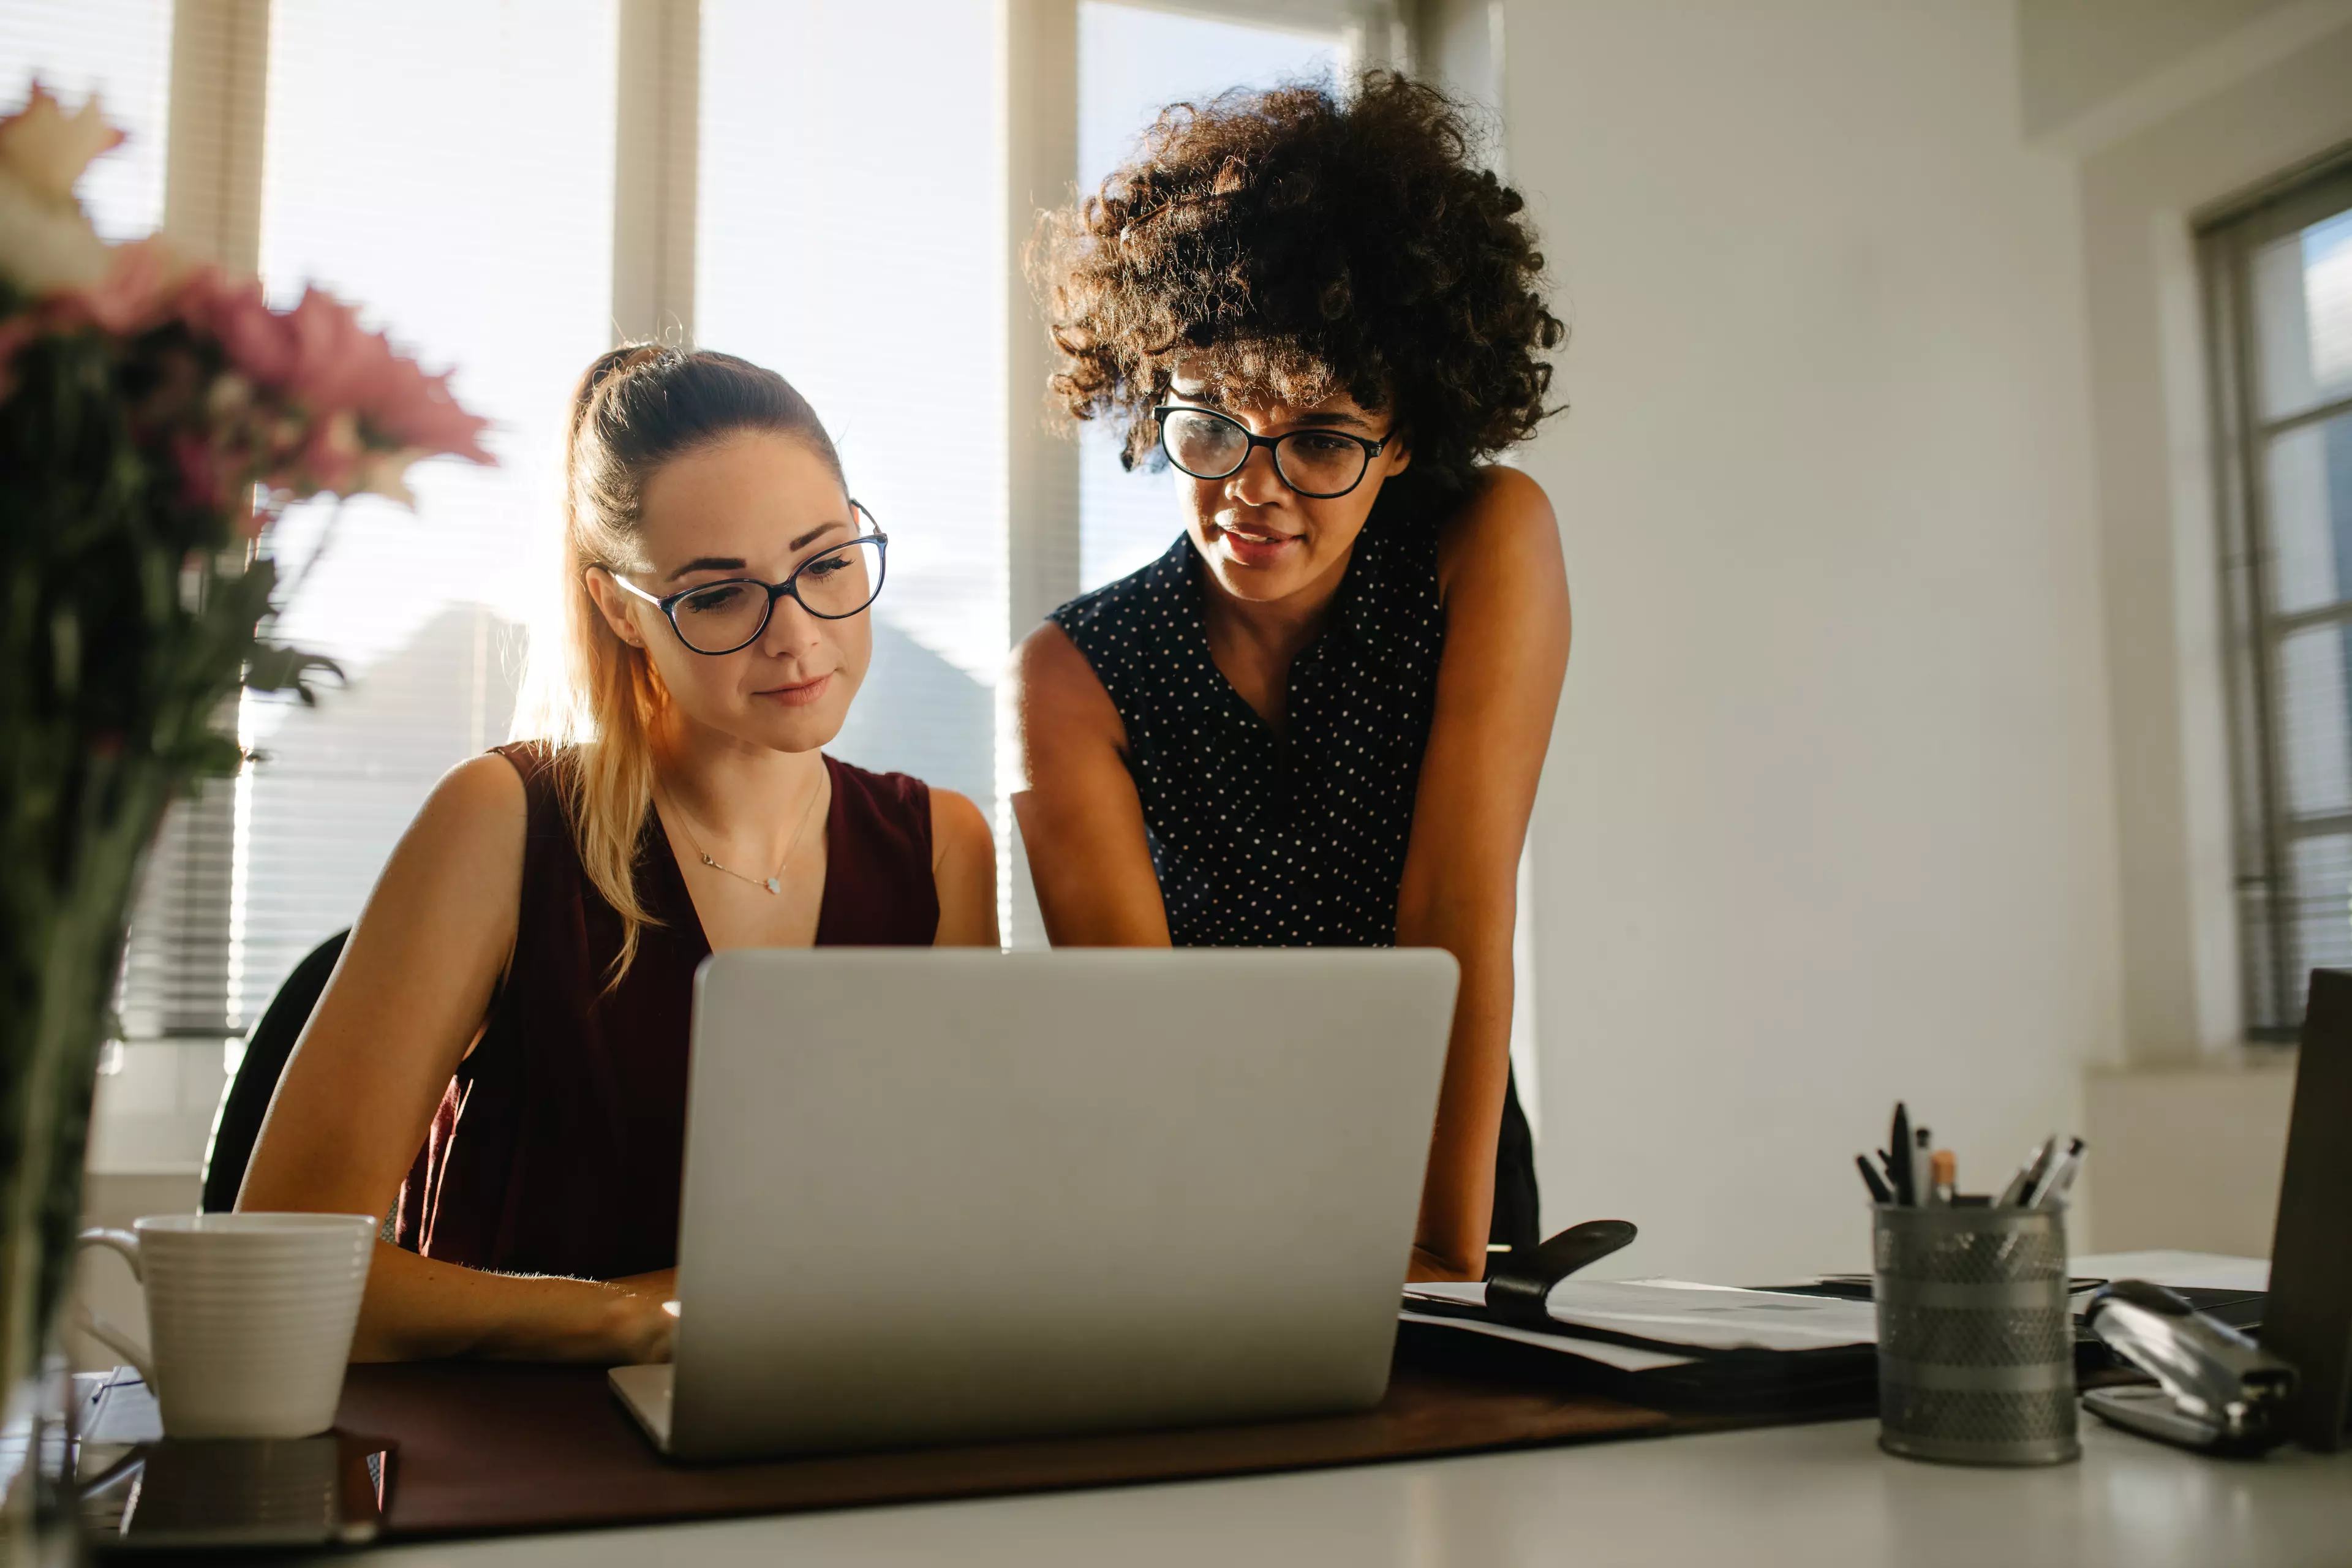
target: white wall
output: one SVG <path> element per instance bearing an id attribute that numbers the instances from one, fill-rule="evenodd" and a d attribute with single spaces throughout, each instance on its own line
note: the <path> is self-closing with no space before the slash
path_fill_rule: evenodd
<path id="1" fill-rule="evenodd" d="M 2022 145 L 2013 17 L 2008 7 L 1786 0 L 1507 0 L 1509 174 L 1532 198 L 1573 329 L 1558 386 L 1571 405 L 1528 455 L 1561 514 L 1579 619 L 1575 651 L 1535 825 L 1547 1224 L 1626 1216 L 1644 1232 L 1621 1269 L 1748 1282 L 1866 1262 L 1866 1220 L 1852 1156 L 1882 1138 L 1892 1100 L 1906 1096 L 1959 1154 L 1964 1185 L 2000 1180 L 2032 1138 L 2081 1121 L 2084 1067 L 2117 1054 L 2116 860 L 2087 423 L 2077 202 L 2070 163 Z"/>
<path id="2" fill-rule="evenodd" d="M 2156 79 L 2254 26 L 2293 28 L 2297 20 L 2292 13 L 2315 9 L 2308 0 L 2018 0 L 2022 110 L 2028 132 L 2038 137 L 2062 132 Z"/>
<path id="3" fill-rule="evenodd" d="M 2295 1073 L 2290 1053 L 2256 1049 L 2222 1061 L 2189 1067 L 2143 1068 L 2094 1073 L 2087 1094 L 2087 1132 L 2106 1179 L 2098 1213 L 2099 1250 L 2181 1249 L 2231 1255 L 2268 1256 L 2278 1204 Z"/>

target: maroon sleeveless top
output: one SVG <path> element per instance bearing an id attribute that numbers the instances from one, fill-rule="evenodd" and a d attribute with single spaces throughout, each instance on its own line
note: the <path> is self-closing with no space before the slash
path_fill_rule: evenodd
<path id="1" fill-rule="evenodd" d="M 667 837 L 650 810 L 638 854 L 636 893 L 648 915 L 633 964 L 616 987 L 604 988 L 622 940 L 622 921 L 583 870 L 562 798 L 570 753 L 531 742 L 496 748 L 522 775 L 529 810 L 516 949 L 479 1044 L 457 1068 L 400 1196 L 398 1242 L 426 1256 L 488 1270 L 611 1279 L 674 1266 L 681 1193 L 692 979 L 709 948 Z M 938 927 L 928 786 L 904 774 L 869 773 L 826 757 L 833 795 L 825 828 L 828 858 L 815 942 L 820 945 L 929 945 Z"/>

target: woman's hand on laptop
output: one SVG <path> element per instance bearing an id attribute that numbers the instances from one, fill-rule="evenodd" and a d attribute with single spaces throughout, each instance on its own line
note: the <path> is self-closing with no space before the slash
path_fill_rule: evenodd
<path id="1" fill-rule="evenodd" d="M 633 1365 L 670 1361 L 677 1318 L 675 1268 L 612 1280 L 610 1284 L 617 1294 L 611 1352 L 616 1361 Z"/>

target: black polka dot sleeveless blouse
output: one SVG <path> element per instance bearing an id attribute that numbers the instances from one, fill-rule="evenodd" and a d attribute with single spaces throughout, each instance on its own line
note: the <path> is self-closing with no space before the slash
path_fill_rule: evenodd
<path id="1" fill-rule="evenodd" d="M 1119 711 L 1172 941 L 1177 946 L 1391 946 L 1420 770 L 1430 731 L 1446 625 L 1436 574 L 1437 508 L 1426 498 L 1391 479 L 1360 535 L 1323 633 L 1297 655 L 1288 678 L 1286 733 L 1277 734 L 1232 687 L 1213 661 L 1201 609 L 1202 563 L 1187 535 L 1145 569 L 1070 602 L 1049 616 L 1087 658 Z M 1538 1223 L 1531 1139 L 1513 1086 L 1507 1095 L 1498 1147 L 1493 1240 L 1532 1246 Z"/>

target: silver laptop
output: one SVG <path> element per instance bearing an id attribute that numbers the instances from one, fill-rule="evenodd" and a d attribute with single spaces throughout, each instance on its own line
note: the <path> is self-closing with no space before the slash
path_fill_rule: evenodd
<path id="1" fill-rule="evenodd" d="M 698 975 L 678 1274 L 680 1315 L 672 1365 L 615 1368 L 611 1384 L 658 1447 L 679 1458 L 713 1459 L 1336 1412 L 1375 1405 L 1384 1394 L 1450 1024 L 1457 968 L 1441 951 L 976 951 L 824 949 L 719 952 Z"/>

